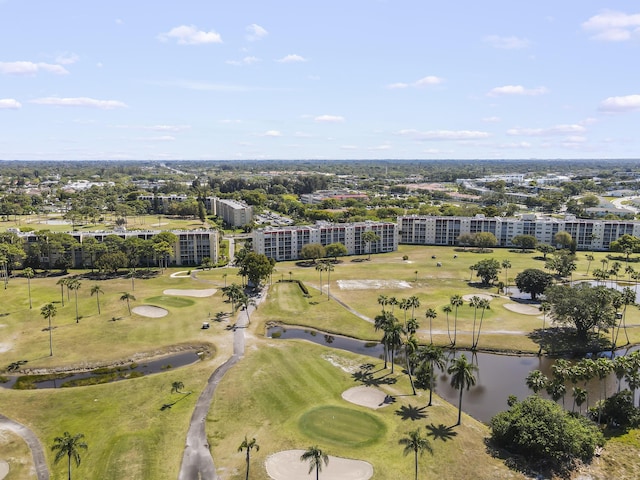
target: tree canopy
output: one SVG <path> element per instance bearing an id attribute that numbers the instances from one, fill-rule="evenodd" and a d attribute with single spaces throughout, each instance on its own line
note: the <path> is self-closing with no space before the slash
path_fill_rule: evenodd
<path id="1" fill-rule="evenodd" d="M 553 276 L 550 274 L 541 270 L 531 268 L 519 273 L 516 277 L 515 280 L 517 288 L 521 291 L 530 294 L 532 301 L 536 299 L 537 295 L 544 293 L 545 289 L 553 284 Z"/>
<path id="2" fill-rule="evenodd" d="M 271 274 L 273 270 L 273 261 L 263 254 L 258 254 L 254 252 L 249 252 L 243 259 L 240 265 L 239 274 L 247 277 L 249 284 L 257 288 L 259 286 L 260 282 L 268 278 Z"/>
<path id="3" fill-rule="evenodd" d="M 470 267 L 471 269 L 476 271 L 476 276 L 480 277 L 483 284 L 488 286 L 498 279 L 498 274 L 501 270 L 500 263 L 497 259 L 485 259 L 478 262 Z"/>

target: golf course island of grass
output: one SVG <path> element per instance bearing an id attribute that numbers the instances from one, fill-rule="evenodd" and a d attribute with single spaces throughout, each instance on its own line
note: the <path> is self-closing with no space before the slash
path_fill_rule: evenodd
<path id="1" fill-rule="evenodd" d="M 468 267 L 485 258 L 508 259 L 511 267 L 499 274 L 502 281 L 512 286 L 515 275 L 527 268 L 541 268 L 543 264 L 534 252 L 520 253 L 498 249 L 483 254 L 444 247 L 400 247 L 397 253 L 372 255 L 370 262 L 342 256 L 334 266 L 328 285 L 326 273 L 291 262 L 276 263 L 273 281 L 263 286 L 267 295 L 254 311 L 234 310 L 222 291 L 223 285 L 242 282 L 235 268 L 203 270 L 192 276 L 172 276 L 178 269 L 169 269 L 133 282 L 125 276 L 96 281 L 83 271 L 72 271 L 66 276 L 13 277 L 9 281 L 0 310 L 0 366 L 20 364 L 18 371 L 1 373 L 2 377 L 33 371 L 53 371 L 115 365 L 132 359 L 137 362 L 185 348 L 207 349 L 210 355 L 191 365 L 111 383 L 66 388 L 26 390 L 0 389 L 0 413 L 28 427 L 42 443 L 52 480 L 66 478 L 66 462 L 54 463 L 50 446 L 63 432 L 82 433 L 89 448 L 81 451 L 82 465 L 73 468 L 74 478 L 101 479 L 177 479 L 190 420 L 198 398 L 213 371 L 232 357 L 236 321 L 247 318 L 244 355 L 219 381 L 205 423 L 207 439 L 219 479 L 245 479 L 246 453 L 237 451 L 243 440 L 255 438 L 260 448 L 250 451 L 251 478 L 289 480 L 296 468 L 310 469 L 299 457 L 311 446 L 317 446 L 331 458 L 320 475 L 330 474 L 330 465 L 353 461 L 371 479 L 414 478 L 414 454 L 404 455 L 403 441 L 415 430 L 428 440 L 430 449 L 418 457 L 420 478 L 527 479 L 506 453 L 488 447 L 489 427 L 465 414 L 457 426 L 458 408 L 435 394 L 429 407 L 429 390 L 412 390 L 403 362 L 385 367 L 384 360 L 299 340 L 271 339 L 265 334 L 267 325 L 300 326 L 333 335 L 341 335 L 378 343 L 383 335 L 373 325 L 382 308 L 392 309 L 401 323 L 415 317 L 419 323 L 416 334 L 419 343 L 447 346 L 455 317 L 458 348 L 471 348 L 474 324 L 483 314 L 478 350 L 516 352 L 535 355 L 540 347 L 543 314 L 510 308 L 511 304 L 537 309 L 533 301 L 522 302 L 479 283 Z M 634 429 L 623 435 L 611 437 L 598 459 L 574 472 L 574 478 L 636 478 L 640 438 Z M 11 478 L 33 478 L 28 451 L 21 439 L 0 430 L 0 459 L 8 462 Z M 452 296 L 490 298 L 489 308 L 473 309 L 466 300 L 457 310 L 446 311 Z M 640 343 L 638 309 L 630 308 L 626 314 L 630 343 Z M 381 304 L 381 297 L 417 298 L 419 306 L 403 308 Z M 153 317 L 136 313 L 137 308 L 150 306 L 167 311 L 165 316 Z M 578 256 L 574 280 L 588 278 L 586 260 Z M 77 278 L 81 288 L 69 292 L 57 282 L 62 278 Z M 53 303 L 56 313 L 48 320 L 41 315 L 41 308 Z M 362 389 L 364 401 L 355 401 L 352 388 Z M 546 339 L 543 351 L 550 352 L 558 344 Z M 304 295 L 297 283 L 279 280 L 300 280 L 310 292 Z M 193 293 L 207 289 L 207 296 Z M 436 317 L 424 315 L 431 308 Z M 435 266 L 434 254 L 442 266 Z"/>

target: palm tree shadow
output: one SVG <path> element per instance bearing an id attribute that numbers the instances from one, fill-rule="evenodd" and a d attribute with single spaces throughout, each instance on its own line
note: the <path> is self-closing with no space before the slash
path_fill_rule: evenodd
<path id="1" fill-rule="evenodd" d="M 455 426 L 445 426 L 444 424 L 440 424 L 436 426 L 435 424 L 431 424 L 426 426 L 427 431 L 427 435 L 432 437 L 436 440 L 441 440 L 445 442 L 452 439 L 457 436 L 457 432 L 453 430 Z"/>
<path id="2" fill-rule="evenodd" d="M 396 415 L 400 416 L 402 420 L 410 420 L 414 421 L 426 418 L 428 415 L 426 412 L 426 407 L 417 407 L 410 405 L 406 406 L 402 406 L 396 411 Z"/>
<path id="3" fill-rule="evenodd" d="M 171 403 L 166 403 L 161 406 L 160 409 L 162 411 L 169 409 L 173 406 L 177 404 L 179 402 L 183 400 L 193 392 L 185 392 L 181 398 Z"/>
<path id="4" fill-rule="evenodd" d="M 368 386 L 391 385 L 396 383 L 397 381 L 396 377 L 391 377 L 386 374 L 380 377 L 376 377 L 369 371 L 360 370 L 352 373 L 352 377 L 355 381 L 360 382 L 364 385 Z"/>

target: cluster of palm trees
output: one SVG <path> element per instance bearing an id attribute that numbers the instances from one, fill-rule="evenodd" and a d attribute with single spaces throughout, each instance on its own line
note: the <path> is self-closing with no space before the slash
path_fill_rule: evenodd
<path id="1" fill-rule="evenodd" d="M 612 372 L 617 377 L 617 392 L 621 391 L 623 379 L 632 393 L 633 402 L 635 405 L 635 392 L 640 386 L 640 351 L 635 351 L 628 355 L 615 357 L 611 359 L 602 357 L 596 359 L 586 358 L 574 363 L 564 359 L 557 359 L 552 368 L 552 377 L 548 378 L 539 370 L 534 370 L 526 377 L 526 385 L 537 395 L 543 391 L 547 393 L 551 399 L 557 402 L 561 399 L 564 405 L 567 392 L 567 383 L 571 384 L 572 412 L 578 407 L 580 413 L 582 413 L 582 405 L 586 403 L 586 409 L 589 410 L 589 393 L 586 387 L 591 380 L 598 379 L 600 384 L 599 405 L 599 422 L 602 409 L 603 401 L 607 394 L 607 379 Z"/>
<path id="2" fill-rule="evenodd" d="M 327 271 L 327 299 L 330 300 L 330 275 L 333 270 L 334 272 L 334 265 L 330 259 L 326 259 L 316 263 L 316 271 L 318 271 L 320 275 L 320 293 L 322 296 L 322 273 Z"/>
<path id="3" fill-rule="evenodd" d="M 246 293 L 243 287 L 235 283 L 229 284 L 231 285 L 226 286 L 221 289 L 224 297 L 226 297 L 232 306 L 231 314 L 234 314 L 238 308 L 244 308 L 247 314 L 247 319 L 250 325 L 250 319 L 249 306 L 256 306 L 255 300 L 248 295 Z"/>

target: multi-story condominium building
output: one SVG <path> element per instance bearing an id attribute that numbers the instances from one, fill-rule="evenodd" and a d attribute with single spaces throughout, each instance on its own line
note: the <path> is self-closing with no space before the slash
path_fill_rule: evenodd
<path id="1" fill-rule="evenodd" d="M 640 221 L 630 221 L 590 219 L 578 219 L 570 214 L 562 218 L 536 217 L 533 213 L 519 217 L 498 217 L 486 218 L 480 215 L 473 217 L 415 216 L 398 216 L 398 225 L 400 232 L 400 243 L 405 244 L 434 245 L 458 245 L 458 237 L 462 234 L 485 232 L 494 233 L 500 247 L 511 247 L 513 238 L 519 235 L 530 235 L 535 237 L 539 243 L 554 244 L 554 236 L 559 232 L 568 232 L 575 241 L 579 250 L 608 250 L 611 243 L 625 234 L 640 236 Z"/>
<path id="2" fill-rule="evenodd" d="M 241 202 L 229 199 L 224 199 L 216 198 L 215 203 L 215 214 L 223 219 L 224 222 L 234 227 L 240 227 L 251 223 L 253 219 L 253 207 Z"/>
<path id="3" fill-rule="evenodd" d="M 357 255 L 371 253 L 382 253 L 396 251 L 398 246 L 398 229 L 396 223 L 386 222 L 335 223 L 319 222 L 314 225 L 260 228 L 253 231 L 252 248 L 256 253 L 263 254 L 278 261 L 299 259 L 301 250 L 304 245 L 315 243 L 325 246 L 334 243 L 341 243 L 346 247 L 348 255 Z M 381 239 L 368 245 L 362 237 L 366 231 L 373 231 Z"/>
<path id="4" fill-rule="evenodd" d="M 218 232 L 214 230 L 177 230 L 172 232 L 177 238 L 170 256 L 170 263 L 179 266 L 193 266 L 202 264 L 202 259 L 208 257 L 215 263 L 218 261 Z M 125 239 L 133 237 L 148 241 L 161 232 L 160 230 L 147 230 L 143 231 L 107 231 L 85 232 L 68 232 L 69 235 L 75 239 L 80 246 L 69 253 L 72 268 L 86 266 L 91 264 L 91 254 L 82 248 L 83 244 L 88 238 L 92 238 L 102 243 L 110 236 L 115 236 Z M 50 252 L 44 251 L 39 254 L 41 262 L 52 267 L 58 258 L 66 252 L 55 250 Z M 27 245 L 38 242 L 40 237 L 37 232 L 18 233 Z M 141 258 L 141 265 L 145 265 L 149 262 L 155 264 L 154 258 Z"/>

